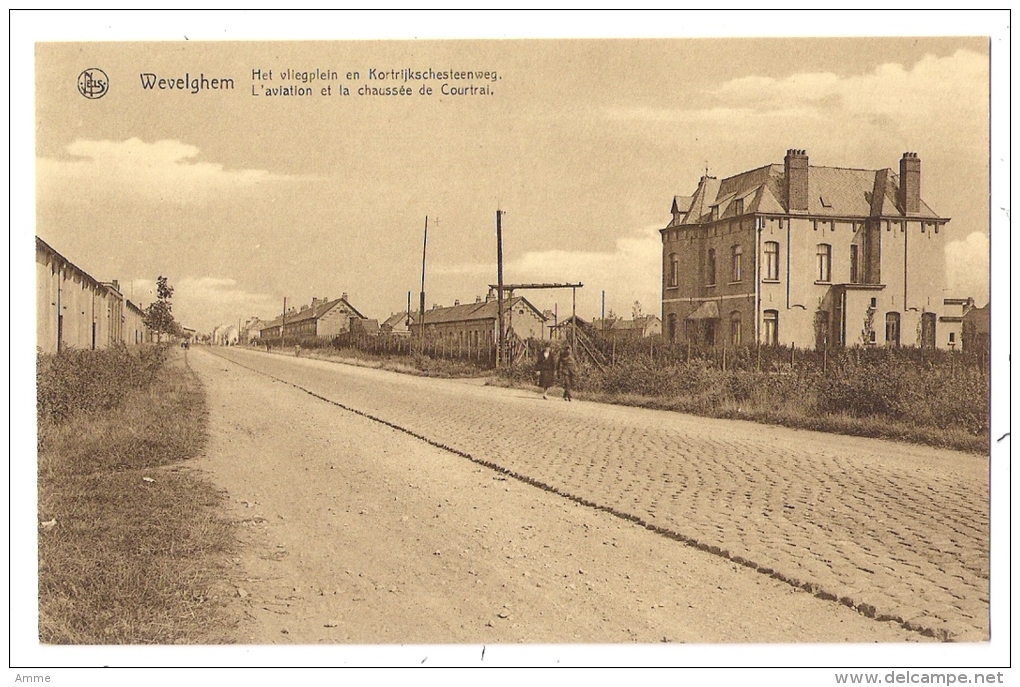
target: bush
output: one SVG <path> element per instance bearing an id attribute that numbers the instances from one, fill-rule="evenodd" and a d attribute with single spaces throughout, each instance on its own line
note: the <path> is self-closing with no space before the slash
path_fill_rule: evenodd
<path id="1" fill-rule="evenodd" d="M 129 350 L 124 344 L 101 350 L 66 349 L 55 355 L 39 355 L 37 359 L 37 411 L 39 419 L 57 423 L 65 421 L 79 412 L 88 413 L 116 408 L 129 390 L 148 387 L 162 367 L 167 357 L 167 348 L 163 346 L 147 346 Z"/>
<path id="2" fill-rule="evenodd" d="M 745 418 L 832 431 L 897 438 L 971 450 L 987 448 L 989 429 L 989 378 L 986 359 L 957 352 L 922 350 L 915 347 L 831 349 L 825 352 L 775 347 L 726 349 L 725 358 L 722 349 L 698 349 L 658 342 L 622 342 L 611 352 L 615 363 L 602 367 L 585 361 L 576 388 L 605 400 L 673 409 L 698 414 Z M 499 371 L 509 383 L 534 384 L 534 365 L 524 364 Z"/>

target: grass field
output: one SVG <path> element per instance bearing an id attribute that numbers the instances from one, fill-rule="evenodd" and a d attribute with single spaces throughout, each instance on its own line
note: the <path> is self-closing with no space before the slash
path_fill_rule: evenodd
<path id="1" fill-rule="evenodd" d="M 216 515 L 223 496 L 185 464 L 202 450 L 205 437 L 206 411 L 201 384 L 187 366 L 182 351 L 152 348 L 132 352 L 125 349 L 63 353 L 59 356 L 40 356 L 38 363 L 39 640 L 49 644 L 165 644 L 230 642 L 233 624 L 223 603 L 230 589 L 220 581 L 234 541 L 233 526 Z"/>
<path id="2" fill-rule="evenodd" d="M 918 351 L 859 350 L 849 349 L 831 354 L 824 368 L 818 364 L 818 353 L 801 353 L 803 365 L 769 365 L 758 371 L 751 350 L 745 348 L 742 360 L 734 354 L 730 369 L 721 369 L 710 361 L 695 359 L 687 361 L 660 355 L 656 357 L 631 351 L 603 369 L 585 364 L 576 386 L 581 397 L 597 401 L 669 410 L 713 417 L 735 418 L 814 430 L 898 440 L 987 454 L 990 450 L 989 403 L 990 379 L 986 368 L 975 365 L 962 366 L 948 354 L 931 354 L 921 361 Z M 524 364 L 500 371 L 499 382 L 525 386 L 535 383 L 533 366 Z"/>

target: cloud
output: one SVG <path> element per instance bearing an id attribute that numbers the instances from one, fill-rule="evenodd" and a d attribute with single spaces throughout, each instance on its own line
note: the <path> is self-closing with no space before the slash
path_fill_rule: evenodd
<path id="1" fill-rule="evenodd" d="M 66 151 L 73 159 L 40 158 L 36 163 L 40 199 L 71 204 L 87 201 L 156 201 L 182 205 L 205 203 L 217 194 L 242 192 L 262 188 L 268 183 L 294 180 L 298 178 L 273 174 L 266 170 L 244 169 L 227 169 L 221 164 L 199 160 L 200 152 L 197 147 L 175 140 L 161 140 L 151 143 L 133 138 L 124 141 L 92 140 L 79 139 L 67 146 Z"/>
<path id="2" fill-rule="evenodd" d="M 845 77 L 830 73 L 797 73 L 781 79 L 755 76 L 743 77 L 727 82 L 711 93 L 722 106 L 743 107 L 764 111 L 806 106 L 819 111 L 840 109 L 853 113 L 913 118 L 936 119 L 949 115 L 983 115 L 987 110 L 988 61 L 986 57 L 967 50 L 959 50 L 950 57 L 926 56 L 909 68 L 893 63 L 882 64 L 869 73 Z"/>
<path id="3" fill-rule="evenodd" d="M 748 141 L 764 136 L 771 140 L 788 138 L 815 143 L 841 141 L 853 150 L 881 138 L 893 138 L 898 145 L 908 142 L 922 143 L 935 137 L 960 151 L 986 150 L 989 63 L 986 55 L 962 49 L 947 57 L 926 56 L 911 66 L 892 63 L 883 64 L 867 73 L 845 76 L 829 72 L 802 72 L 781 78 L 753 75 L 732 79 L 703 94 L 705 106 L 666 108 L 644 107 L 605 109 L 604 116 L 613 121 L 692 126 L 699 138 L 719 142 L 720 138 L 736 138 L 746 147 Z"/>
<path id="4" fill-rule="evenodd" d="M 974 297 L 979 306 L 988 302 L 989 292 L 989 237 L 981 232 L 971 232 L 965 239 L 947 242 L 945 249 L 947 268 L 947 295 L 951 297 Z"/>

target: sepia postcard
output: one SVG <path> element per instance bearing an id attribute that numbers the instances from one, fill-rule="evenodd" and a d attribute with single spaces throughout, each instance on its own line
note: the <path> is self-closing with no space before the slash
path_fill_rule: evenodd
<path id="1" fill-rule="evenodd" d="M 13 409 L 12 484 L 12 672 L 24 682 L 98 665 L 140 669 L 112 679 L 149 680 L 151 667 L 689 666 L 689 680 L 758 679 L 776 683 L 1002 681 L 1009 636 L 1008 330 L 1008 110 L 998 69 L 1008 69 L 1008 14 L 928 14 L 908 13 L 810 13 L 793 25 L 786 13 L 592 13 L 579 31 L 572 16 L 516 13 L 175 13 L 80 15 L 78 28 L 55 13 L 23 14 L 31 37 L 16 42 L 26 119 L 12 119 L 11 293 L 34 282 L 36 298 L 13 306 L 12 335 L 12 399 L 35 381 L 36 408 Z"/>

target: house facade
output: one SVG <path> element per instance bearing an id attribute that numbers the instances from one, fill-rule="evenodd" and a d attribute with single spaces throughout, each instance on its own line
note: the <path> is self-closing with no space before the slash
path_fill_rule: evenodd
<path id="1" fill-rule="evenodd" d="M 241 328 L 239 337 L 240 343 L 249 345 L 258 344 L 262 328 L 266 326 L 266 323 L 257 317 L 249 317 Z"/>
<path id="2" fill-rule="evenodd" d="M 897 174 L 891 169 L 869 170 L 811 165 L 805 150 L 788 150 L 783 164 L 769 165 L 720 180 L 703 175 L 693 196 L 674 197 L 671 222 L 661 231 L 663 246 L 662 318 L 663 336 L 670 341 L 717 347 L 753 344 L 823 348 L 829 346 L 913 345 L 946 348 L 960 337 L 960 323 L 948 315 L 945 294 L 945 247 L 947 218 L 939 216 L 921 198 L 921 165 L 916 153 L 904 153 Z"/>
<path id="3" fill-rule="evenodd" d="M 230 324 L 224 324 L 218 326 L 213 330 L 211 338 L 213 344 L 220 346 L 233 346 L 239 344 L 241 340 L 241 335 L 237 326 Z"/>
<path id="4" fill-rule="evenodd" d="M 259 337 L 261 341 L 278 342 L 285 338 L 289 343 L 296 343 L 305 339 L 330 339 L 342 332 L 350 331 L 351 319 L 366 319 L 347 300 L 348 296 L 345 292 L 341 298 L 332 300 L 325 298 L 313 298 L 311 303 L 295 308 L 290 308 L 285 315 L 281 315 L 271 321 L 262 323 Z"/>
<path id="5" fill-rule="evenodd" d="M 427 339 L 453 346 L 461 346 L 468 350 L 488 349 L 495 346 L 498 335 L 498 301 L 491 297 L 484 300 L 478 299 L 473 303 L 463 305 L 458 302 L 449 307 L 435 306 L 424 313 L 424 334 Z M 504 300 L 504 321 L 507 331 L 523 339 L 533 338 L 540 339 L 547 338 L 545 331 L 546 317 L 525 298 L 518 296 Z M 414 314 L 413 329 L 419 332 L 418 315 Z"/>

